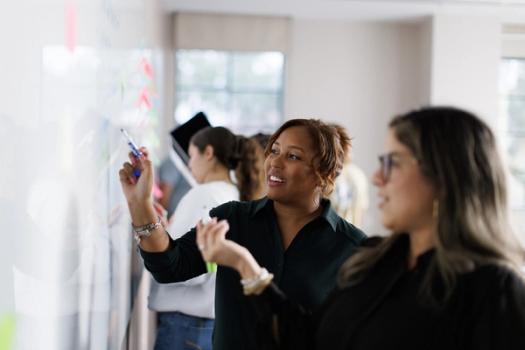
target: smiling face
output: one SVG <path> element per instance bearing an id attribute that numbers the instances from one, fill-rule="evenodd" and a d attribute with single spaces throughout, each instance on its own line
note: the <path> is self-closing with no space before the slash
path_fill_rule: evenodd
<path id="1" fill-rule="evenodd" d="M 390 162 L 384 160 L 381 166 L 374 175 L 373 180 L 379 191 L 380 202 L 379 206 L 382 211 L 382 217 L 383 225 L 390 230 L 397 233 L 404 232 L 410 233 L 431 228 L 433 224 L 432 209 L 435 196 L 433 187 L 428 179 L 422 174 L 418 162 L 410 150 L 398 140 L 393 130 L 390 129 L 387 136 L 385 158 L 390 158 Z"/>
<path id="2" fill-rule="evenodd" d="M 318 185 L 318 181 L 312 164 L 312 160 L 315 155 L 315 150 L 312 144 L 311 138 L 306 128 L 301 126 L 294 126 L 284 130 L 271 146 L 271 151 L 268 155 L 265 161 L 266 180 L 268 187 L 268 197 L 278 202 L 285 204 L 290 204 L 295 203 L 300 204 L 309 201 L 317 200 L 320 195 L 320 189 Z"/>

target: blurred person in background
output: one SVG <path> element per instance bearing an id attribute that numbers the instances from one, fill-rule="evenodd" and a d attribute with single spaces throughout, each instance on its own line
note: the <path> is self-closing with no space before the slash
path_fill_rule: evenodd
<path id="1" fill-rule="evenodd" d="M 369 206 L 369 182 L 363 170 L 351 161 L 350 154 L 345 160 L 341 174 L 337 178 L 335 183 L 334 190 L 331 195 L 330 199 L 335 210 L 341 217 L 359 227 L 362 227 L 365 214 Z M 331 124 L 338 129 L 343 127 L 336 124 Z"/>
<path id="2" fill-rule="evenodd" d="M 234 134 L 224 127 L 207 127 L 197 132 L 191 139 L 189 147 L 189 167 L 198 185 L 192 188 L 180 199 L 167 227 L 171 239 L 176 239 L 196 225 L 200 219 L 208 218 L 209 211 L 223 203 L 251 198 L 257 195 L 259 174 L 263 170 L 252 165 L 259 163 L 262 156 L 255 141 Z M 213 325 L 215 316 L 214 309 L 215 280 L 216 276 L 212 265 L 208 265 L 208 272 L 202 275 L 183 282 L 168 284 L 162 284 L 152 281 L 148 304 L 149 308 L 157 312 L 158 320 L 157 333 L 154 350 L 179 350 L 191 348 L 211 349 Z M 232 170 L 236 171 L 238 184 L 234 184 L 229 176 Z"/>

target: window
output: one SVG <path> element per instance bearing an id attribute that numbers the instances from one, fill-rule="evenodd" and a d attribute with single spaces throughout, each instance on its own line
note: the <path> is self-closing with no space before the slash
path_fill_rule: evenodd
<path id="1" fill-rule="evenodd" d="M 178 123 L 182 123 L 186 121 L 199 111 L 205 112 L 213 125 L 220 125 L 228 127 L 234 132 L 249 135 L 260 131 L 271 133 L 281 124 L 283 117 L 283 87 L 284 55 L 280 52 L 248 52 L 201 50 L 177 50 L 176 57 L 176 103 L 175 118 Z"/>
<path id="2" fill-rule="evenodd" d="M 522 238 L 524 238 L 525 226 L 525 58 L 520 59 L 514 58 L 504 58 L 501 63 L 500 88 L 501 118 L 500 128 L 510 174 L 509 190 L 511 211 L 516 227 Z"/>

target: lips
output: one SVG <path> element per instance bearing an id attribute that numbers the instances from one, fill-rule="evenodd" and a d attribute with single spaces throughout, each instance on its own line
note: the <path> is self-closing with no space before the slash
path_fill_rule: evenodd
<path id="1" fill-rule="evenodd" d="M 270 171 L 268 174 L 267 179 L 268 185 L 272 187 L 275 186 L 279 186 L 284 184 L 285 182 L 286 184 L 286 180 L 282 175 L 275 171 Z"/>

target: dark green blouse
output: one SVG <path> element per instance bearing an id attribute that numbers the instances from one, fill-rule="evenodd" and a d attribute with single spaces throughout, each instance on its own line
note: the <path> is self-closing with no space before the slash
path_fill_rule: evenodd
<path id="1" fill-rule="evenodd" d="M 355 250 L 366 236 L 361 231 L 338 216 L 331 208 L 328 200 L 322 200 L 323 211 L 321 215 L 307 224 L 302 228 L 285 251 L 271 199 L 264 198 L 260 200 L 248 202 L 229 202 L 210 211 L 210 216 L 228 220 L 230 227 L 227 237 L 248 249 L 260 265 L 266 268 L 273 274 L 276 285 L 290 297 L 308 308 L 315 308 L 321 304 L 335 285 L 337 272 L 342 264 Z M 255 349 L 256 343 L 257 315 L 251 301 L 243 295 L 239 274 L 232 269 L 219 266 L 217 273 L 215 308 L 216 318 L 213 342 L 214 350 Z M 146 267 L 158 282 L 169 283 L 183 281 L 206 273 L 206 267 L 195 241 L 196 231 L 192 229 L 182 237 L 171 242 L 169 250 L 163 253 L 150 253 L 141 251 Z"/>

